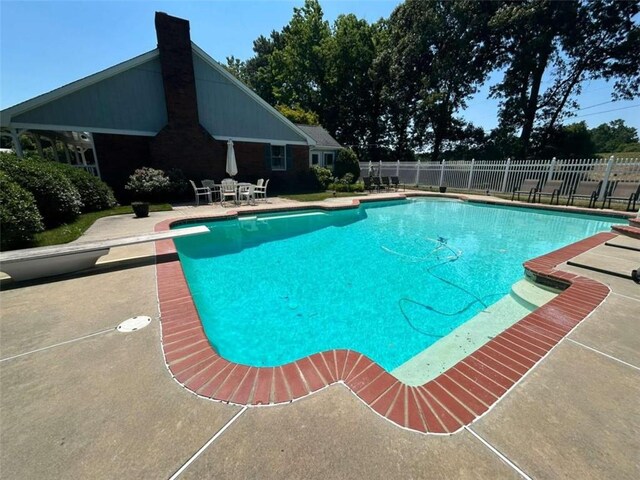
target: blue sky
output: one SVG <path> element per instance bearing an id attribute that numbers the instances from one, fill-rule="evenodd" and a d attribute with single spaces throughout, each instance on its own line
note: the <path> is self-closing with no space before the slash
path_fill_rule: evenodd
<path id="1" fill-rule="evenodd" d="M 252 56 L 252 42 L 260 35 L 267 35 L 273 30 L 279 30 L 291 20 L 293 7 L 302 5 L 304 0 L 294 1 L 267 0 L 154 2 L 150 1 L 12 1 L 0 0 L 0 107 L 5 108 L 74 81 L 155 48 L 154 11 L 161 11 L 190 20 L 192 40 L 223 64 L 226 57 L 232 55 L 244 60 Z M 640 105 L 640 99 L 626 102 L 608 103 L 590 108 L 584 108 L 610 101 L 611 85 L 602 80 L 586 84 L 579 100 L 583 109 L 573 121 L 585 120 L 590 127 L 619 118 L 640 131 L 640 106 L 611 112 L 604 111 Z M 320 1 L 327 19 L 332 23 L 339 14 L 352 13 L 371 22 L 389 15 L 400 2 L 383 0 L 341 1 Z M 497 101 L 487 99 L 488 84 L 469 103 L 469 107 L 463 114 L 466 119 L 486 129 L 496 127 Z M 499 75 L 494 75 L 492 81 L 499 81 Z"/>

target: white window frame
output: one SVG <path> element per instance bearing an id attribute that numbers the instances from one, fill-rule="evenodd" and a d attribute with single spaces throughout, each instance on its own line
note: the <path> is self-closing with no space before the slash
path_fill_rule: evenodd
<path id="1" fill-rule="evenodd" d="M 285 144 L 270 144 L 270 165 L 272 171 L 286 171 L 287 167 L 286 168 L 287 163 L 286 152 L 287 149 Z M 282 158 L 282 166 L 274 166 L 273 160 L 274 160 L 274 155 L 273 148 L 276 147 L 282 148 L 283 153 L 281 157 L 279 156 L 275 158 Z"/>
<path id="2" fill-rule="evenodd" d="M 333 152 L 324 152 L 323 155 L 323 163 L 325 168 L 328 168 L 333 169 L 335 162 L 336 157 L 335 152 L 331 151 Z M 332 158 L 332 163 L 330 164 L 327 163 L 327 156 L 329 156 L 329 154 Z"/>

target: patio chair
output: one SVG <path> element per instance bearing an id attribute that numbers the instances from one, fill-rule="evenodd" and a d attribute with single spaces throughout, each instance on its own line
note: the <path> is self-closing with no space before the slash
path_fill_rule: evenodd
<path id="1" fill-rule="evenodd" d="M 234 203 L 237 203 L 237 192 L 236 181 L 232 179 L 223 179 L 221 183 L 221 191 L 220 189 L 221 198 L 220 200 L 223 207 L 227 198 L 232 198 Z"/>
<path id="2" fill-rule="evenodd" d="M 256 205 L 255 198 L 255 191 L 256 185 L 241 185 L 238 189 L 239 202 L 246 199 L 247 205 Z"/>
<path id="3" fill-rule="evenodd" d="M 373 185 L 372 181 L 372 177 L 363 177 L 364 187 L 367 191 L 371 192 L 376 189 L 375 185 Z"/>
<path id="4" fill-rule="evenodd" d="M 211 190 L 207 187 L 197 187 L 193 180 L 189 180 L 190 183 L 194 191 L 195 195 L 195 200 L 196 206 L 198 206 L 200 197 L 202 196 L 208 199 L 208 203 L 212 203 L 212 197 Z"/>
<path id="5" fill-rule="evenodd" d="M 219 201 L 221 193 L 221 186 L 220 184 L 216 184 L 214 180 L 206 179 L 205 179 L 201 181 L 201 182 L 203 186 L 209 188 L 211 192 L 212 196 L 212 202 Z"/>
<path id="6" fill-rule="evenodd" d="M 535 179 L 525 179 L 521 184 L 519 189 L 514 188 L 511 200 L 513 201 L 516 194 L 520 202 L 520 194 L 524 193 L 528 194 L 527 202 L 531 202 L 532 195 L 535 202 L 535 196 L 539 182 L 539 180 Z"/>
<path id="7" fill-rule="evenodd" d="M 386 188 L 381 182 L 381 178 L 379 177 L 372 177 L 372 182 L 374 186 L 378 192 Z"/>
<path id="8" fill-rule="evenodd" d="M 403 189 L 403 191 L 407 189 L 406 188 L 405 184 L 401 184 L 399 181 L 399 177 L 397 176 L 390 176 L 391 184 L 396 190 L 397 191 L 399 190 L 399 186 L 402 185 Z"/>
<path id="9" fill-rule="evenodd" d="M 575 189 L 569 193 L 569 196 L 566 204 L 567 206 L 572 205 L 575 198 L 589 198 L 589 208 L 595 207 L 597 199 L 602 183 L 602 181 L 580 181 Z"/>
<path id="10" fill-rule="evenodd" d="M 392 187 L 390 180 L 391 179 L 387 176 L 379 178 L 384 189 L 390 190 Z"/>
<path id="11" fill-rule="evenodd" d="M 559 197 L 563 182 L 562 180 L 548 180 L 543 187 L 534 194 L 534 203 L 536 202 L 535 198 L 537 194 L 538 200 L 539 203 L 541 200 L 541 196 L 551 196 L 550 203 L 553 204 L 554 196 L 556 200 L 556 205 L 560 204 L 559 203 Z"/>
<path id="12" fill-rule="evenodd" d="M 640 194 L 640 182 L 626 182 L 618 181 L 613 189 L 607 194 L 606 194 L 601 208 L 604 208 L 606 203 L 608 202 L 608 208 L 610 208 L 612 200 L 618 200 L 627 201 L 626 211 L 637 209 L 636 208 L 636 203 Z"/>
<path id="13" fill-rule="evenodd" d="M 254 199 L 257 201 L 258 198 L 262 198 L 266 204 L 267 202 L 267 190 L 268 184 L 270 179 L 267 179 L 264 183 L 263 185 L 256 185 L 254 189 Z"/>
<path id="14" fill-rule="evenodd" d="M 257 180 L 256 185 L 256 186 L 260 187 L 263 186 L 264 182 L 264 180 L 265 179 L 261 178 Z"/>

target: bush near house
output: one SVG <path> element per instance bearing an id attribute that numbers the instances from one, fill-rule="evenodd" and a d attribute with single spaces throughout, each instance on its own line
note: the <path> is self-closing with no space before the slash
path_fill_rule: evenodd
<path id="1" fill-rule="evenodd" d="M 355 182 L 360 176 L 360 168 L 358 158 L 355 152 L 351 149 L 343 149 L 339 151 L 335 162 L 333 174 L 339 178 L 344 178 L 347 173 L 353 175 L 351 183 Z"/>
<path id="2" fill-rule="evenodd" d="M 0 170 L 0 223 L 2 231 L 0 238 L 0 248 L 4 250 L 17 247 L 32 241 L 35 234 L 44 230 L 44 226 L 33 195 L 15 182 L 10 179 L 8 175 Z"/>
<path id="3" fill-rule="evenodd" d="M 14 153 L 1 153 L 0 158 L 0 169 L 13 181 L 29 192 L 34 196 L 38 209 L 43 218 L 46 227 L 51 228 L 75 220 L 80 214 L 82 203 L 80 195 L 77 189 L 58 167 L 51 162 L 42 160 L 35 157 L 20 159 Z"/>
<path id="4" fill-rule="evenodd" d="M 158 201 L 169 191 L 171 185 L 171 181 L 164 171 L 159 169 L 155 169 L 150 167 L 143 167 L 134 171 L 124 188 L 131 191 L 134 200 L 147 202 Z"/>
<path id="5" fill-rule="evenodd" d="M 319 191 L 325 191 L 330 183 L 333 181 L 333 174 L 330 169 L 329 169 L 315 165 L 309 168 L 313 175 L 315 182 L 315 186 L 314 190 Z"/>
<path id="6" fill-rule="evenodd" d="M 77 168 L 67 164 L 52 162 L 71 182 L 79 192 L 82 203 L 82 213 L 86 213 L 105 210 L 114 207 L 117 203 L 112 190 L 107 184 L 95 176 L 83 169 Z"/>

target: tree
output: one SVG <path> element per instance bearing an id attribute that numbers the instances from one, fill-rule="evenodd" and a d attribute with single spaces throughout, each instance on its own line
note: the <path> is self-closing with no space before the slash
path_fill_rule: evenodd
<path id="1" fill-rule="evenodd" d="M 638 133 L 635 128 L 627 126 L 623 120 L 618 119 L 611 122 L 602 124 L 594 128 L 589 131 L 591 141 L 593 141 L 595 152 L 614 152 L 625 151 L 626 144 L 633 144 L 638 142 Z"/>
<path id="2" fill-rule="evenodd" d="M 555 131 L 555 125 L 570 114 L 570 109 L 578 107 L 573 96 L 579 93 L 584 80 L 601 78 L 615 79 L 613 98 L 632 98 L 638 94 L 640 83 L 637 57 L 640 52 L 640 32 L 633 19 L 639 10 L 637 2 L 617 2 L 613 0 L 558 2 L 547 0 L 529 0 L 520 2 L 505 2 L 491 20 L 490 25 L 502 39 L 498 67 L 505 69 L 504 80 L 492 88 L 492 97 L 501 99 L 499 118 L 501 128 L 514 132 L 520 131 L 518 155 L 526 157 L 529 153 L 534 135 L 538 147 L 542 146 Z M 543 90 L 543 79 L 550 79 L 550 86 Z"/>
<path id="3" fill-rule="evenodd" d="M 408 0 L 393 11 L 389 21 L 389 38 L 384 56 L 389 69 L 386 102 L 390 114 L 399 120 L 395 127 L 398 145 L 402 144 L 405 135 L 410 138 L 412 147 L 420 149 L 430 145 L 432 161 L 438 160 L 444 142 L 455 137 L 455 125 L 461 122 L 454 116 L 466 106 L 467 100 L 485 79 L 493 64 L 494 40 L 487 24 L 495 8 L 494 3 L 465 0 L 455 0 L 444 2 L 429 0 Z"/>
<path id="4" fill-rule="evenodd" d="M 319 121 L 316 113 L 309 111 L 303 109 L 298 106 L 291 107 L 284 105 L 278 104 L 275 108 L 289 120 L 294 123 L 310 125 L 318 125 Z"/>

